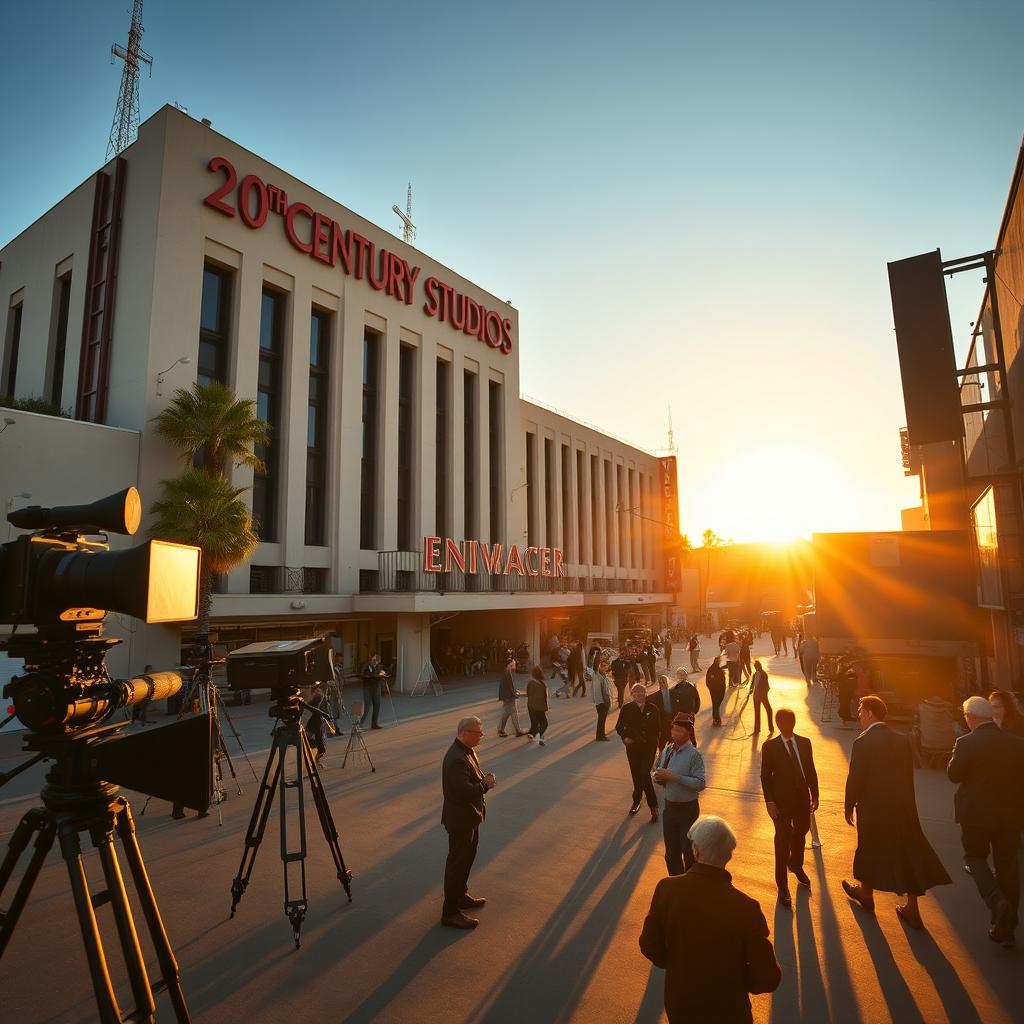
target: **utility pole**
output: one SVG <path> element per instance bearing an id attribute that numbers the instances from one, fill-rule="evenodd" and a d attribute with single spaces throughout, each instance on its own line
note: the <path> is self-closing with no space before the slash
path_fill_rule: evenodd
<path id="1" fill-rule="evenodd" d="M 139 123 L 139 68 L 142 63 L 147 64 L 151 78 L 153 57 L 141 48 L 143 0 L 134 0 L 127 47 L 115 43 L 111 49 L 111 64 L 119 57 L 124 63 L 118 99 L 109 138 L 106 156 L 108 160 L 131 144 L 137 132 Z"/>

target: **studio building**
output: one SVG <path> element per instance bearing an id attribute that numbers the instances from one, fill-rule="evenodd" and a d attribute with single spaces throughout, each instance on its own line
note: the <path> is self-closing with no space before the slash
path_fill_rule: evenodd
<path id="1" fill-rule="evenodd" d="M 273 436 L 260 454 L 266 472 L 232 468 L 233 484 L 246 488 L 261 543 L 249 560 L 215 581 L 212 631 L 229 648 L 257 640 L 333 633 L 348 670 L 375 649 L 398 660 L 398 684 L 409 686 L 432 653 L 447 644 L 494 639 L 528 643 L 535 658 L 547 633 L 661 624 L 671 603 L 674 568 L 664 525 L 676 505 L 675 464 L 520 397 L 518 313 L 513 306 L 172 106 L 145 121 L 135 142 L 0 250 L 3 345 L 0 392 L 14 399 L 39 397 L 66 411 L 64 417 L 4 408 L 0 445 L 0 497 L 7 508 L 87 502 L 133 483 L 148 508 L 182 465 L 151 424 L 179 387 L 217 379 L 256 403 Z M 125 637 L 119 670 L 176 662 L 181 630 L 115 618 L 107 632 Z"/>

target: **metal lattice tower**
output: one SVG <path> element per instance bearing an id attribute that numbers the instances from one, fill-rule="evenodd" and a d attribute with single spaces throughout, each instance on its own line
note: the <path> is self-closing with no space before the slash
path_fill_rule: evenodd
<path id="1" fill-rule="evenodd" d="M 403 222 L 402 235 L 404 241 L 408 243 L 412 242 L 416 237 L 416 228 L 412 219 L 412 187 L 410 182 L 407 189 L 407 205 L 405 213 L 395 204 L 392 208 L 394 213 L 396 213 Z"/>
<path id="2" fill-rule="evenodd" d="M 127 48 L 115 43 L 111 49 L 111 64 L 119 57 L 124 63 L 118 99 L 110 134 L 106 155 L 107 159 L 125 149 L 133 140 L 139 126 L 139 67 L 143 62 L 148 66 L 151 77 L 153 57 L 141 48 L 143 0 L 134 0 Z"/>

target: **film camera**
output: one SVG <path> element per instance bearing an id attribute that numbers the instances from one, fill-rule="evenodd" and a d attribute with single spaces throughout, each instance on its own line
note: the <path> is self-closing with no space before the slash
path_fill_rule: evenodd
<path id="1" fill-rule="evenodd" d="M 30 857 L 6 910 L 0 908 L 0 958 L 5 951 L 48 853 L 59 833 L 101 1022 L 154 1018 L 154 990 L 140 946 L 113 840 L 119 838 L 158 960 L 163 982 L 179 1021 L 189 1020 L 175 961 L 139 849 L 131 809 L 114 782 L 204 811 L 210 804 L 209 720 L 201 716 L 145 734 L 117 736 L 127 720 L 113 718 L 118 709 L 147 700 L 158 700 L 176 693 L 183 683 L 176 673 L 162 672 L 123 681 L 111 679 L 104 664 L 107 650 L 121 640 L 103 637 L 103 619 L 111 610 L 153 623 L 194 620 L 198 608 L 199 548 L 154 540 L 125 551 L 109 552 L 105 534 L 134 535 L 142 519 L 139 491 L 132 487 L 90 504 L 46 508 L 31 506 L 8 514 L 11 525 L 33 531 L 0 546 L 0 622 L 15 627 L 0 647 L 24 662 L 25 673 L 14 676 L 2 691 L 13 706 L 13 713 L 28 727 L 23 749 L 37 752 L 29 761 L 0 776 L 0 784 L 39 761 L 52 761 L 41 795 L 44 806 L 27 811 L 13 832 L 0 871 L 0 898 L 22 855 Z M 110 903 L 136 1007 L 124 1015 L 110 977 L 95 910 Z M 89 834 L 103 868 L 107 890 L 94 898 L 85 872 L 81 834 Z M 21 626 L 35 626 L 35 633 L 17 633 Z"/>
<path id="2" fill-rule="evenodd" d="M 334 678 L 332 647 L 322 638 L 287 640 L 253 643 L 232 652 L 227 658 L 227 677 L 229 685 L 233 690 L 270 689 L 275 700 L 280 700 L 303 686 Z"/>

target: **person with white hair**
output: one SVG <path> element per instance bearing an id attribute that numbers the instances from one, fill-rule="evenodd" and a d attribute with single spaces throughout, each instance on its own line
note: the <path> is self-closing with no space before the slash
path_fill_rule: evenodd
<path id="1" fill-rule="evenodd" d="M 661 716 L 654 701 L 647 700 L 646 689 L 643 683 L 637 683 L 631 688 L 632 701 L 624 705 L 620 711 L 616 725 L 616 731 L 624 743 L 633 784 L 632 801 L 629 814 L 634 815 L 639 812 L 645 795 L 651 814 L 652 822 L 658 822 L 658 801 L 651 775 L 660 735 Z"/>
<path id="2" fill-rule="evenodd" d="M 957 739 L 946 771 L 950 781 L 959 784 L 954 799 L 956 818 L 961 827 L 965 869 L 971 876 L 991 914 L 989 936 L 992 941 L 1008 947 L 1014 945 L 1018 916 L 1020 893 L 1017 840 L 1024 821 L 1024 740 L 998 727 L 990 701 L 976 694 L 963 702 L 964 716 L 970 731 Z M 989 867 L 990 852 L 995 871 Z"/>
<path id="3" fill-rule="evenodd" d="M 753 1020 L 749 995 L 775 991 L 781 981 L 781 970 L 775 956 L 766 920 L 758 902 L 733 886 L 731 876 L 725 868 L 737 845 L 735 833 L 725 820 L 715 816 L 700 816 L 688 832 L 696 863 L 685 873 L 665 878 L 658 883 L 639 940 L 641 953 L 656 966 L 665 969 L 664 1004 L 670 1024 L 748 1024 Z M 698 923 L 714 921 L 714 928 L 705 928 Z"/>

